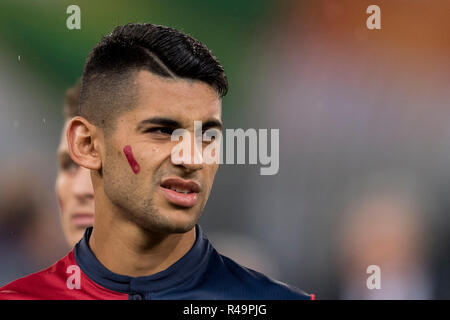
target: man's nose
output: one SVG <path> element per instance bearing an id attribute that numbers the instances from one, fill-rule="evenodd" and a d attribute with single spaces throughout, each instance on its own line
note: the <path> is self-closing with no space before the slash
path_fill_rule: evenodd
<path id="1" fill-rule="evenodd" d="M 203 168 L 204 162 L 202 152 L 202 138 L 201 133 L 197 133 L 197 138 L 193 133 L 183 135 L 183 139 L 190 139 L 190 157 L 183 157 L 180 165 L 184 167 L 187 171 L 194 171 L 199 170 Z"/>
<path id="2" fill-rule="evenodd" d="M 73 191 L 76 198 L 81 201 L 88 201 L 94 199 L 94 192 L 90 175 L 90 170 L 82 167 L 78 167 L 74 181 Z"/>

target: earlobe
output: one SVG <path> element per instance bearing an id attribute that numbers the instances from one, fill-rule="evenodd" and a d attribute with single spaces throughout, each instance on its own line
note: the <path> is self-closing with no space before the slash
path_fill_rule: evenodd
<path id="1" fill-rule="evenodd" d="M 100 153 L 97 149 L 94 143 L 96 127 L 84 118 L 79 116 L 70 120 L 67 126 L 66 135 L 68 146 L 70 156 L 74 162 L 81 166 L 91 170 L 99 170 L 102 164 Z"/>

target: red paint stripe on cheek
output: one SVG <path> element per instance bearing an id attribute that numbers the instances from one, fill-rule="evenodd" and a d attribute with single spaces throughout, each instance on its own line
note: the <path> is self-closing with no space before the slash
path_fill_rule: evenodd
<path id="1" fill-rule="evenodd" d="M 127 145 L 123 148 L 123 151 L 133 172 L 136 174 L 139 173 L 140 169 L 140 167 L 133 155 L 132 151 L 131 146 Z"/>

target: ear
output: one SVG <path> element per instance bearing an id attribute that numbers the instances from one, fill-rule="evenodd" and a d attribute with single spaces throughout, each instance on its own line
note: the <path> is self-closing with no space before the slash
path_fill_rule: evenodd
<path id="1" fill-rule="evenodd" d="M 83 167 L 92 170 L 99 170 L 102 166 L 101 154 L 99 148 L 99 144 L 97 140 L 100 138 L 98 133 L 99 129 L 84 118 L 77 116 L 70 120 L 67 126 L 66 133 L 69 153 L 73 161 Z"/>

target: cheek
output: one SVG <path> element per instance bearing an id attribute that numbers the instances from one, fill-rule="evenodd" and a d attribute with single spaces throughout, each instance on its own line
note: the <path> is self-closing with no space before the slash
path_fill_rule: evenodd
<path id="1" fill-rule="evenodd" d="M 68 196 L 70 193 L 70 183 L 68 178 L 63 176 L 59 174 L 55 184 L 56 195 L 57 197 L 59 207 L 61 211 L 62 214 L 66 206 L 68 200 Z"/>
<path id="2" fill-rule="evenodd" d="M 211 164 L 209 168 L 208 169 L 209 175 L 212 180 L 214 180 L 214 178 L 216 174 L 219 167 L 219 165 L 217 164 Z"/>
<path id="3" fill-rule="evenodd" d="M 165 146 L 152 146 L 148 147 L 142 152 L 140 157 L 137 157 L 137 161 L 142 164 L 141 169 L 151 173 L 158 169 L 162 166 L 167 164 L 167 162 L 170 162 L 170 157 L 172 148 L 169 146 L 165 147 Z"/>
<path id="4" fill-rule="evenodd" d="M 210 164 L 212 165 L 208 165 L 207 172 L 206 170 L 207 174 L 206 180 L 208 184 L 208 190 L 211 190 L 214 180 L 216 173 L 218 169 L 218 164 Z"/>
<path id="5" fill-rule="evenodd" d="M 134 156 L 132 149 L 130 145 L 126 145 L 123 149 L 123 152 L 127 160 L 129 165 L 134 173 L 137 174 L 139 173 L 140 169 L 140 168 L 139 164 Z"/>
<path id="6" fill-rule="evenodd" d="M 117 154 L 122 157 L 128 167 L 127 170 L 131 170 L 135 175 L 139 175 L 142 173 L 146 178 L 149 174 L 154 175 L 156 170 L 157 170 L 168 160 L 170 163 L 170 159 L 172 147 L 171 145 L 165 146 L 147 146 L 135 145 L 133 146 L 129 145 L 125 145 Z"/>
<path id="7" fill-rule="evenodd" d="M 57 194 L 57 198 L 59 207 L 62 212 L 63 209 L 63 203 L 60 196 L 58 195 L 60 194 Z"/>

